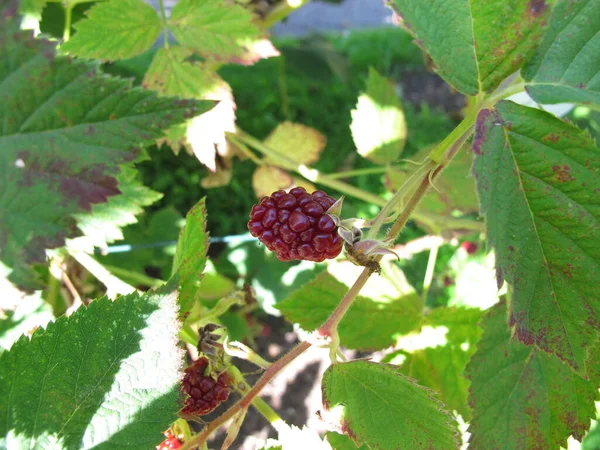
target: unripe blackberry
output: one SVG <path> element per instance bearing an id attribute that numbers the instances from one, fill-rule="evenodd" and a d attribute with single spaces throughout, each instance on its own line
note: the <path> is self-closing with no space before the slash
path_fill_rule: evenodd
<path id="1" fill-rule="evenodd" d="M 304 188 L 298 187 L 293 189 L 288 193 L 282 190 L 277 191 L 272 194 L 261 199 L 258 204 L 253 206 L 247 226 L 252 235 L 256 237 L 265 244 L 268 249 L 274 251 L 280 261 L 305 260 L 320 262 L 326 259 L 338 256 L 344 243 L 337 232 L 337 227 L 334 221 L 326 212 L 336 201 L 321 190 L 308 194 Z"/>
<path id="2" fill-rule="evenodd" d="M 163 442 L 156 447 L 157 450 L 176 450 L 181 448 L 181 442 L 175 437 L 170 429 L 163 433 L 166 438 Z"/>
<path id="3" fill-rule="evenodd" d="M 209 360 L 205 357 L 201 357 L 195 361 L 193 365 L 185 369 L 185 374 L 182 383 L 182 390 L 187 396 L 182 412 L 188 415 L 201 416 L 209 413 L 228 398 L 230 380 L 228 375 L 225 371 L 215 378 L 206 372 L 209 365 Z"/>

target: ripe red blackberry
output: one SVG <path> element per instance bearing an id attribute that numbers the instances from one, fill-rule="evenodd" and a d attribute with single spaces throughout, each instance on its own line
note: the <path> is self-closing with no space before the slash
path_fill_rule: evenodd
<path id="1" fill-rule="evenodd" d="M 170 429 L 163 433 L 166 438 L 162 443 L 155 447 L 158 450 L 176 450 L 181 448 L 181 442 L 175 437 Z"/>
<path id="2" fill-rule="evenodd" d="M 252 235 L 265 244 L 269 250 L 273 250 L 280 261 L 305 260 L 320 262 L 328 258 L 335 258 L 341 251 L 343 242 L 337 232 L 337 227 L 334 221 L 326 212 L 336 201 L 323 191 L 318 191 L 308 194 L 304 188 L 298 187 L 293 189 L 288 193 L 282 190 L 277 191 L 272 194 L 261 199 L 258 204 L 253 206 L 247 226 Z"/>
<path id="3" fill-rule="evenodd" d="M 182 383 L 182 390 L 187 396 L 182 413 L 189 415 L 199 416 L 207 414 L 213 410 L 224 401 L 228 398 L 230 380 L 228 374 L 224 372 L 220 374 L 215 378 L 206 370 L 209 365 L 209 360 L 205 357 L 201 357 L 195 361 L 193 365 L 185 369 L 185 374 Z"/>

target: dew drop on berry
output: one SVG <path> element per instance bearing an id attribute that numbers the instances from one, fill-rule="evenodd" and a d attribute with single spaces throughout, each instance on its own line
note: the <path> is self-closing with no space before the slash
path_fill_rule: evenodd
<path id="1" fill-rule="evenodd" d="M 290 216 L 289 221 L 289 225 L 291 229 L 295 232 L 301 232 L 307 230 L 310 226 L 310 221 L 308 217 L 302 213 L 295 210 Z"/>

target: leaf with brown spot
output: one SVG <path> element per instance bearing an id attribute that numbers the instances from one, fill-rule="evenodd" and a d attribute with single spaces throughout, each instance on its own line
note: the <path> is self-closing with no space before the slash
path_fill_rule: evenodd
<path id="1" fill-rule="evenodd" d="M 13 269 L 9 279 L 23 288 L 31 289 L 43 287 L 31 265 L 45 262 L 45 250 L 62 246 L 66 239 L 80 235 L 75 215 L 92 212 L 92 206 L 101 203 L 120 193 L 117 181 L 121 164 L 133 162 L 142 155 L 142 146 L 161 136 L 162 130 L 200 112 L 203 105 L 199 102 L 161 98 L 150 92 L 131 87 L 131 82 L 102 74 L 95 65 L 56 56 L 53 44 L 46 40 L 34 38 L 31 31 L 19 31 L 19 19 L 6 8 L 0 15 L 0 59 L 5 62 L 0 67 L 0 92 L 10 92 L 0 103 L 0 250 L 1 261 Z"/>
<path id="2" fill-rule="evenodd" d="M 550 17 L 551 7 L 555 0 L 509 0 L 501 1 L 479 0 L 388 0 L 402 20 L 403 24 L 432 59 L 436 70 L 446 81 L 465 94 L 474 95 L 480 92 L 491 92 L 508 76 L 517 71 L 531 57 L 543 35 L 544 29 Z"/>
<path id="3" fill-rule="evenodd" d="M 536 100 L 541 103 L 575 102 L 600 104 L 600 23 L 600 0 L 559 0 L 554 8 L 553 14 L 543 39 L 531 61 L 524 67 L 523 77 L 526 81 L 526 90 Z M 536 5 L 544 2 L 531 0 Z"/>
<path id="4" fill-rule="evenodd" d="M 492 307 L 482 321 L 483 335 L 466 370 L 467 376 L 471 381 L 469 402 L 473 410 L 473 418 L 468 430 L 471 434 L 468 448 L 481 449 L 501 448 L 505 450 L 567 448 L 567 437 L 572 435 L 580 441 L 585 434 L 595 413 L 594 401 L 600 400 L 597 387 L 600 380 L 600 365 L 597 355 L 598 345 L 591 361 L 590 380 L 583 379 L 555 357 L 547 354 L 533 346 L 527 346 L 512 337 L 506 322 L 507 307 L 504 301 Z"/>
<path id="5" fill-rule="evenodd" d="M 480 116 L 474 141 L 477 145 L 473 169 L 481 204 L 481 212 L 485 215 L 489 239 L 495 250 L 499 287 L 504 280 L 512 285 L 513 293 L 509 309 L 509 320 L 518 338 L 528 345 L 534 344 L 546 351 L 555 354 L 583 376 L 587 373 L 586 360 L 590 345 L 597 339 L 600 326 L 600 198 L 600 151 L 587 133 L 545 112 L 504 101 L 497 104 L 496 108 Z"/>

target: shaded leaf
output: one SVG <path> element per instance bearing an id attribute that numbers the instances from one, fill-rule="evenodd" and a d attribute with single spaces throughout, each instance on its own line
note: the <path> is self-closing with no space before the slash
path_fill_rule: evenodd
<path id="1" fill-rule="evenodd" d="M 186 224 L 180 234 L 173 263 L 173 274 L 177 274 L 179 278 L 179 301 L 181 308 L 180 314 L 184 315 L 192 308 L 199 296 L 199 289 L 200 283 L 207 259 L 207 253 L 209 242 L 209 236 L 206 230 L 206 213 L 205 198 L 203 198 L 190 210 L 186 216 Z"/>
<path id="2" fill-rule="evenodd" d="M 512 337 L 506 323 L 507 305 L 503 302 L 491 308 L 482 321 L 483 335 L 467 368 L 467 375 L 471 382 L 469 402 L 473 410 L 473 418 L 469 428 L 470 433 L 469 448 L 478 449 L 500 448 L 508 449 L 567 447 L 567 439 L 571 434 L 580 441 L 589 427 L 591 418 L 595 415 L 594 401 L 599 399 L 597 387 L 600 373 L 598 359 L 594 358 L 593 381 L 587 381 L 577 375 L 555 357 L 547 354 L 533 346 L 527 346 Z"/>
<path id="3" fill-rule="evenodd" d="M 159 16 L 153 7 L 141 0 L 110 0 L 97 3 L 87 12 L 87 19 L 77 22 L 74 26 L 77 31 L 70 39 L 61 46 L 61 51 L 80 57 L 112 61 L 118 59 L 125 59 L 133 57 L 142 53 L 151 47 L 161 33 L 162 28 Z"/>
<path id="4" fill-rule="evenodd" d="M 172 10 L 168 23 L 169 28 L 181 46 L 191 49 L 195 52 L 204 57 L 223 62 L 253 63 L 260 59 L 260 49 L 255 48 L 256 43 L 261 41 L 261 33 L 257 26 L 252 23 L 252 14 L 241 6 L 230 4 L 226 4 L 221 0 L 180 0 Z M 271 51 L 272 47 L 266 51 Z"/>
<path id="5" fill-rule="evenodd" d="M 263 196 L 269 195 L 278 190 L 288 190 L 297 186 L 303 186 L 309 193 L 317 190 L 316 186 L 302 178 L 294 176 L 284 170 L 274 166 L 266 165 L 261 165 L 253 172 L 252 183 L 255 194 L 259 198 Z"/>
<path id="6" fill-rule="evenodd" d="M 457 445 L 456 428 L 450 415 L 441 409 L 441 405 L 430 392 L 399 373 L 397 367 L 360 360 L 351 362 L 331 365 L 324 374 L 322 384 L 323 402 L 326 409 L 340 408 L 342 414 L 341 427 L 357 444 L 364 443 L 371 449 L 383 450 L 403 448 L 420 449 L 455 449 Z"/>
<path id="7" fill-rule="evenodd" d="M 350 127 L 354 142 L 360 155 L 378 164 L 386 164 L 396 161 L 399 157 L 405 145 L 407 130 L 401 103 L 393 84 L 374 69 L 369 67 L 369 75 L 367 80 L 366 91 L 360 95 L 355 109 L 351 111 L 352 121 Z"/>
<path id="8" fill-rule="evenodd" d="M 94 204 L 106 202 L 109 197 L 119 194 L 117 178 L 121 164 L 134 161 L 141 155 L 141 146 L 159 137 L 163 129 L 199 112 L 204 105 L 199 102 L 157 98 L 150 92 L 130 87 L 131 82 L 102 75 L 94 65 L 54 56 L 54 48 L 50 42 L 33 38 L 30 31 L 19 31 L 16 18 L 5 14 L 0 20 L 4 36 L 0 41 L 0 57 L 5 63 L 0 68 L 0 90 L 12 93 L 0 103 L 0 116 L 3 126 L 0 136 L 0 258 L 13 269 L 10 279 L 21 287 L 34 288 L 43 286 L 29 266 L 45 261 L 45 249 L 61 247 L 67 239 L 79 235 L 74 215 L 90 211 Z"/>
<path id="9" fill-rule="evenodd" d="M 509 0 L 505 1 L 473 0 L 433 0 L 426 2 L 419 0 L 389 0 L 410 33 L 414 35 L 418 45 L 424 49 L 433 60 L 434 68 L 446 81 L 465 94 L 474 95 L 481 91 L 489 92 L 493 90 L 509 75 L 517 71 L 531 56 L 543 33 L 544 27 L 550 16 L 552 0 Z"/>
<path id="10" fill-rule="evenodd" d="M 514 293 L 509 310 L 509 318 L 518 338 L 528 345 L 535 344 L 546 351 L 554 353 L 582 375 L 586 373 L 585 364 L 589 343 L 594 341 L 600 328 L 600 299 L 597 288 L 600 272 L 600 153 L 588 134 L 544 112 L 504 101 L 498 103 L 495 111 L 485 110 L 479 115 L 473 147 L 475 154 L 474 173 L 476 177 L 482 212 L 486 218 L 489 239 L 496 252 L 496 270 L 499 287 L 504 279 L 513 286 Z"/>
<path id="11" fill-rule="evenodd" d="M 21 337 L 10 350 L 0 355 L 0 392 L 4 401 L 0 403 L 0 444 L 10 448 L 118 448 L 122 447 L 148 449 L 161 442 L 161 434 L 176 417 L 178 409 L 178 385 L 183 354 L 177 347 L 178 331 L 176 293 L 170 286 L 143 295 L 133 294 L 120 297 L 113 302 L 104 297 L 78 309 L 71 317 L 61 317 L 43 329 L 38 329 L 31 338 Z"/>
<path id="12" fill-rule="evenodd" d="M 323 134 L 316 130 L 301 124 L 290 122 L 282 122 L 269 134 L 264 143 L 269 147 L 285 156 L 287 160 L 292 160 L 299 165 L 304 164 L 310 164 L 318 161 L 319 157 L 326 145 L 326 138 Z M 269 156 L 268 161 L 277 164 L 277 159 Z"/>
<path id="13" fill-rule="evenodd" d="M 405 333 L 417 328 L 420 322 L 420 310 L 414 306 L 418 303 L 418 297 L 414 291 L 409 291 L 393 299 L 383 298 L 369 298 L 361 296 L 357 297 L 352 306 L 339 325 L 339 332 L 342 345 L 352 349 L 382 349 L 393 344 L 395 335 Z M 287 298 L 275 306 L 288 321 L 299 324 L 304 330 L 311 331 L 323 324 L 349 289 L 346 285 L 336 280 L 333 276 L 326 272 L 322 272 L 313 280 L 294 292 Z"/>
<path id="14" fill-rule="evenodd" d="M 597 56 L 600 52 L 600 0 L 559 0 L 554 8 L 551 20 L 543 39 L 534 56 L 523 70 L 523 76 L 527 82 L 526 87 L 528 93 L 540 103 L 581 102 L 589 102 L 600 104 L 600 60 Z"/>

